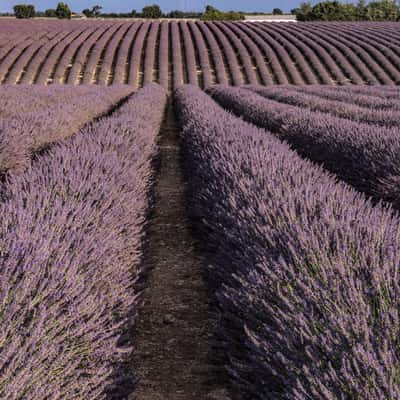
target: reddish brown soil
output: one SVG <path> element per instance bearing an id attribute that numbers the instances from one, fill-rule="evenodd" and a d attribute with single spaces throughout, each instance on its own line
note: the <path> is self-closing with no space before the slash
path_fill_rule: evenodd
<path id="1" fill-rule="evenodd" d="M 148 229 L 148 242 L 145 258 L 146 267 L 150 270 L 143 297 L 144 303 L 140 311 L 134 334 L 135 349 L 132 361 L 133 371 L 140 380 L 138 386 L 130 400 L 228 400 L 220 369 L 210 364 L 210 360 L 213 319 L 209 311 L 209 298 L 203 276 L 204 260 L 196 250 L 185 208 L 184 181 L 179 158 L 179 145 L 178 132 L 171 105 L 169 106 L 161 133 L 161 160 L 155 190 L 155 201 L 153 214 Z"/>

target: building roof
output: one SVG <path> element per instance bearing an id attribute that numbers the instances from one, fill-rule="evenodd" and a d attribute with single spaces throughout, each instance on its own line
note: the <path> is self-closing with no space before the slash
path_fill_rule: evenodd
<path id="1" fill-rule="evenodd" d="M 296 20 L 296 15 L 288 14 L 285 14 L 281 15 L 245 15 L 245 21 L 251 22 L 254 21 L 260 22 L 264 21 L 277 22 L 295 22 Z"/>

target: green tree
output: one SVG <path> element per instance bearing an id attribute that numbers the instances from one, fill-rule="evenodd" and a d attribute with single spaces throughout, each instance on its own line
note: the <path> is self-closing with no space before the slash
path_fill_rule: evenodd
<path id="1" fill-rule="evenodd" d="M 343 21 L 355 19 L 356 9 L 354 5 L 350 4 L 344 4 L 337 1 L 327 1 L 316 4 L 312 9 L 311 14 L 311 20 L 334 21 L 338 21 L 343 20 Z"/>
<path id="2" fill-rule="evenodd" d="M 368 18 L 367 13 L 368 12 L 365 0 L 359 0 L 356 5 L 355 12 L 355 19 L 360 21 L 369 19 Z"/>
<path id="3" fill-rule="evenodd" d="M 96 18 L 100 16 L 101 12 L 101 11 L 103 7 L 99 5 L 96 5 L 92 7 L 92 15 Z"/>
<path id="4" fill-rule="evenodd" d="M 57 16 L 56 10 L 54 9 L 49 9 L 45 10 L 45 17 L 50 18 L 56 18 Z"/>
<path id="5" fill-rule="evenodd" d="M 167 15 L 168 18 L 184 18 L 185 13 L 179 10 L 174 10 L 170 12 Z"/>
<path id="6" fill-rule="evenodd" d="M 368 3 L 366 15 L 368 20 L 377 21 L 397 21 L 400 14 L 400 10 L 398 5 L 395 1 L 391 0 L 382 0 L 380 1 L 375 1 Z"/>
<path id="7" fill-rule="evenodd" d="M 56 14 L 57 18 L 62 19 L 70 19 L 72 14 L 72 13 L 69 7 L 66 3 L 60 2 L 59 2 L 56 9 Z"/>
<path id="8" fill-rule="evenodd" d="M 310 2 L 302 2 L 298 8 L 292 10 L 291 12 L 296 15 L 298 21 L 306 21 L 311 20 L 312 16 L 311 15 L 312 11 L 312 7 Z"/>
<path id="9" fill-rule="evenodd" d="M 14 13 L 16 18 L 21 19 L 25 19 L 34 18 L 35 16 L 35 9 L 34 5 L 26 4 L 18 4 L 13 7 Z"/>
<path id="10" fill-rule="evenodd" d="M 272 14 L 275 15 L 282 15 L 283 13 L 281 9 L 279 8 L 275 8 L 272 10 Z"/>
<path id="11" fill-rule="evenodd" d="M 82 9 L 82 14 L 86 16 L 87 18 L 91 18 L 92 16 L 92 10 L 88 9 L 84 9 L 83 11 Z"/>
<path id="12" fill-rule="evenodd" d="M 96 5 L 91 8 L 93 9 L 85 9 L 81 12 L 88 18 L 96 18 L 100 16 L 101 15 L 101 11 L 103 7 L 98 5 Z"/>
<path id="13" fill-rule="evenodd" d="M 364 0 L 359 0 L 357 4 L 342 3 L 338 1 L 325 1 L 318 3 L 312 7 L 310 3 L 302 3 L 300 7 L 291 11 L 297 16 L 298 21 L 311 21 L 315 20 L 330 21 L 353 21 L 357 20 L 362 21 L 366 20 L 377 21 L 395 21 L 400 19 L 400 9 L 395 0 L 378 0 L 368 3 Z"/>
<path id="14" fill-rule="evenodd" d="M 149 6 L 145 6 L 142 10 L 142 16 L 143 18 L 156 19 L 161 18 L 163 15 L 161 8 L 157 5 L 156 4 Z"/>
<path id="15" fill-rule="evenodd" d="M 227 12 L 223 12 L 209 5 L 207 5 L 204 12 L 201 17 L 202 20 L 206 20 L 210 21 L 217 20 L 221 21 L 224 20 L 242 20 L 244 19 L 244 15 L 243 13 L 231 11 Z"/>

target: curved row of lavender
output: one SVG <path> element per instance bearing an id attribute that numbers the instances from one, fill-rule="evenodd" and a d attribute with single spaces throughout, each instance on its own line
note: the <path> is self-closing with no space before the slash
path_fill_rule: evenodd
<path id="1" fill-rule="evenodd" d="M 302 159 L 286 145 L 270 134 L 227 113 L 203 92 L 192 86 L 183 86 L 175 92 L 176 108 L 182 130 L 183 151 L 186 173 L 190 175 L 188 191 L 188 204 L 205 242 L 212 250 L 209 256 L 210 283 L 216 291 L 220 313 L 219 337 L 221 346 L 226 353 L 226 366 L 237 394 L 242 400 L 291 399 L 295 400 L 358 399 L 400 399 L 398 380 L 399 351 L 398 340 L 400 332 L 399 315 L 400 288 L 398 277 L 400 220 L 381 206 L 374 207 L 363 196 L 310 162 Z"/>
<path id="2" fill-rule="evenodd" d="M 105 46 L 111 42 L 113 37 L 119 30 L 122 26 L 120 22 L 112 25 L 110 29 L 106 30 L 104 34 L 97 40 L 95 44 L 90 50 L 89 55 L 86 62 L 85 69 L 82 80 L 82 84 L 89 84 L 95 82 L 100 82 L 96 79 L 96 73 L 98 70 L 98 63 L 101 58 L 104 51 Z M 104 58 L 102 63 L 106 63 L 109 61 Z"/>
<path id="3" fill-rule="evenodd" d="M 3 20 L 0 29 L 0 83 L 38 83 L 42 84 L 59 83 L 79 84 L 86 83 L 112 84 L 127 83 L 136 88 L 148 82 L 157 81 L 164 87 L 190 83 L 205 87 L 211 84 L 293 84 L 297 85 L 308 84 L 345 85 L 349 83 L 375 85 L 400 83 L 400 45 L 399 24 L 389 22 L 361 23 L 282 23 L 278 24 L 241 22 L 167 21 L 69 21 L 11 21 Z M 169 53 L 172 57 L 170 66 Z"/>
<path id="4" fill-rule="evenodd" d="M 169 44 L 169 24 L 167 21 L 163 21 L 161 24 L 159 43 L 158 62 L 158 81 L 161 86 L 168 90 L 169 78 L 168 74 L 169 68 L 169 57 L 170 53 Z"/>
<path id="5" fill-rule="evenodd" d="M 242 74 L 246 82 L 250 84 L 256 84 L 259 82 L 256 71 L 254 67 L 252 59 L 253 55 L 249 52 L 247 48 L 242 41 L 246 36 L 236 30 L 234 22 L 229 25 L 218 20 L 215 24 L 226 36 L 233 46 L 234 51 L 236 51 L 240 62 L 240 66 L 242 70 Z"/>
<path id="6" fill-rule="evenodd" d="M 205 22 L 205 24 L 209 29 L 212 33 L 219 44 L 223 55 L 226 60 L 226 69 L 229 73 L 233 85 L 238 86 L 244 84 L 244 80 L 243 76 L 241 72 L 240 63 L 234 48 L 233 48 L 225 34 L 221 30 L 214 22 Z"/>
<path id="7" fill-rule="evenodd" d="M 230 31 L 235 33 L 228 36 L 235 38 L 235 42 L 237 42 L 237 46 L 241 48 L 241 58 L 246 64 L 246 75 L 250 84 L 257 82 L 257 72 L 258 72 L 260 83 L 265 85 L 269 85 L 273 84 L 273 80 L 272 65 L 275 65 L 276 57 L 271 57 L 270 66 L 266 63 L 261 50 L 265 44 L 256 37 L 254 42 L 248 29 L 244 29 L 244 27 L 240 27 L 234 22 L 223 23 Z M 258 69 L 258 71 L 254 69 L 250 61 L 253 56 Z M 256 41 L 260 42 L 260 49 L 255 41 Z"/>
<path id="8" fill-rule="evenodd" d="M 144 49 L 144 45 L 147 35 L 150 30 L 151 22 L 146 19 L 141 25 L 135 38 L 131 52 L 131 60 L 126 60 L 129 64 L 128 70 L 127 83 L 134 86 L 135 88 L 139 87 L 139 75 L 141 66 L 142 54 Z"/>
<path id="9" fill-rule="evenodd" d="M 258 126 L 270 130 L 280 138 L 288 142 L 301 155 L 320 164 L 357 189 L 376 199 L 391 202 L 395 208 L 400 209 L 400 142 L 400 132 L 399 127 L 385 127 L 358 122 L 343 118 L 336 117 L 326 113 L 311 111 L 305 108 L 284 104 L 261 96 L 243 88 L 237 88 L 225 86 L 216 86 L 208 89 L 208 93 L 219 102 L 222 106 Z M 369 98 L 371 106 L 382 99 L 365 96 Z M 400 100 L 391 100 L 399 106 Z M 380 111 L 376 111 L 378 120 L 381 115 Z"/>
<path id="10" fill-rule="evenodd" d="M 337 88 L 319 85 L 307 85 L 295 88 L 294 86 L 292 87 L 304 93 L 317 95 L 322 98 L 337 101 L 341 101 L 347 104 L 355 105 L 363 107 L 370 107 L 379 110 L 390 110 L 399 111 L 399 106 L 398 102 L 400 93 L 398 87 L 390 85 L 372 86 L 368 87 L 349 85 L 343 88 Z M 323 86 L 324 90 L 320 91 Z"/>
<path id="11" fill-rule="evenodd" d="M 178 87 L 184 83 L 183 60 L 181 41 L 179 26 L 175 20 L 170 23 L 170 34 L 172 59 L 172 87 Z"/>
<path id="12" fill-rule="evenodd" d="M 53 85 L 48 88 L 40 85 L 26 86 L 5 85 L 0 87 L 0 96 L 2 100 L 0 104 L 0 174 L 12 169 L 22 170 L 29 166 L 32 153 L 44 148 L 54 142 L 67 138 L 76 132 L 85 124 L 107 112 L 117 103 L 133 92 L 132 88 L 127 85 L 114 85 L 110 87 L 103 87 L 92 85 L 84 85 L 77 87 L 62 85 Z"/>
<path id="13" fill-rule="evenodd" d="M 224 84 L 229 84 L 230 75 L 228 79 L 227 69 L 225 65 L 224 58 L 224 54 L 217 40 L 207 25 L 204 23 L 202 24 L 197 24 L 198 27 L 204 39 L 211 56 L 210 58 L 214 66 L 214 71 L 217 82 Z"/>
<path id="14" fill-rule="evenodd" d="M 121 345 L 118 340 L 127 325 L 133 322 L 138 293 L 135 286 L 140 274 L 141 245 L 153 176 L 152 162 L 157 153 L 156 143 L 166 103 L 166 94 L 159 86 L 149 86 L 133 96 L 118 111 L 82 129 L 78 134 L 55 146 L 35 162 L 29 170 L 21 174 L 10 174 L 10 182 L 7 186 L 7 201 L 1 204 L 0 249 L 1 278 L 0 283 L 0 397 L 10 400 L 28 398 L 33 400 L 84 399 L 105 399 L 107 394 L 124 377 L 118 369 L 125 360 L 132 347 L 128 344 Z"/>
<path id="15" fill-rule="evenodd" d="M 200 67 L 201 73 L 202 71 L 201 77 L 202 81 L 200 86 L 207 87 L 212 84 L 217 77 L 215 76 L 216 72 L 212 66 L 213 62 L 209 56 L 209 51 L 205 39 L 202 34 L 197 24 L 193 21 L 189 21 L 188 24 L 193 38 L 194 46 L 197 51 Z"/>
<path id="16" fill-rule="evenodd" d="M 144 71 L 143 84 L 146 85 L 153 82 L 154 77 L 155 65 L 156 53 L 157 41 L 160 28 L 160 22 L 156 22 L 151 25 L 148 36 L 145 50 L 144 63 Z"/>
<path id="17" fill-rule="evenodd" d="M 370 106 L 364 107 L 336 100 L 325 99 L 319 95 L 305 92 L 293 86 L 275 86 L 266 87 L 262 86 L 242 86 L 268 99 L 274 100 L 284 104 L 296 106 L 312 111 L 327 113 L 337 117 L 349 119 L 358 122 L 389 127 L 398 127 L 400 119 L 400 109 L 398 111 L 394 106 L 390 109 L 380 109 L 374 105 L 374 101 L 380 102 L 380 98 L 376 99 L 372 97 Z M 321 86 L 318 91 L 322 96 L 325 91 L 331 94 L 331 91 L 323 86 Z M 398 93 L 398 100 L 394 100 L 396 107 L 400 107 L 400 89 Z M 341 90 L 349 93 L 348 89 Z M 391 95 L 387 93 L 388 98 Z"/>
<path id="18" fill-rule="evenodd" d="M 67 58 L 64 62 L 68 63 L 71 67 L 66 70 L 62 80 L 53 79 L 51 83 L 62 83 L 63 81 L 68 84 L 82 84 L 87 68 L 87 64 L 92 50 L 96 45 L 96 44 L 111 28 L 111 24 L 107 24 L 99 27 L 93 26 L 93 32 L 86 39 L 79 35 L 75 38 L 73 42 L 69 44 L 64 41 L 56 45 L 65 50 L 62 55 Z M 56 59 L 51 69 L 58 69 L 59 65 Z M 67 57 L 67 56 L 72 47 L 76 47 L 75 51 Z M 118 68 L 115 66 L 114 74 L 118 74 Z M 34 79 L 31 83 L 37 83 Z M 96 63 L 91 65 L 97 65 Z"/>
<path id="19" fill-rule="evenodd" d="M 189 83 L 195 85 L 198 83 L 198 76 L 196 55 L 193 40 L 187 23 L 182 22 L 179 24 L 181 33 L 181 38 L 184 50 L 185 58 L 183 61 L 184 65 L 184 69 L 186 73 L 186 78 Z"/>

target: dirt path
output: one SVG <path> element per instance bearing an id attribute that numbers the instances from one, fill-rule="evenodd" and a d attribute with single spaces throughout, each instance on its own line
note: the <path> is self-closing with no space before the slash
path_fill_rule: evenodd
<path id="1" fill-rule="evenodd" d="M 154 212 L 148 229 L 148 243 L 145 260 L 151 270 L 144 295 L 144 305 L 139 311 L 139 318 L 134 335 L 135 349 L 132 362 L 134 371 L 140 380 L 138 387 L 130 398 L 136 400 L 227 400 L 219 372 L 208 363 L 212 326 L 212 320 L 208 311 L 208 299 L 205 284 L 202 278 L 203 261 L 194 248 L 194 244 L 186 214 L 185 206 L 183 174 L 179 160 L 178 132 L 171 105 L 170 105 L 161 132 L 161 162 L 155 189 L 155 199 Z"/>

